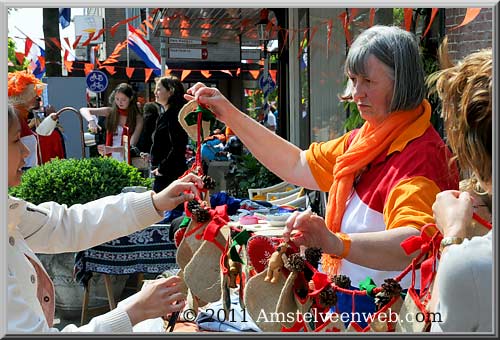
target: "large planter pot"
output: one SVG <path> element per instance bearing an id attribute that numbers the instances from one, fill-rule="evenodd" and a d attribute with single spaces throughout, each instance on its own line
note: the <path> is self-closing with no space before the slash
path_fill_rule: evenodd
<path id="1" fill-rule="evenodd" d="M 55 293 L 55 303 L 56 313 L 61 317 L 67 319 L 77 318 L 81 315 L 84 292 L 84 287 L 73 279 L 73 270 L 75 253 L 63 253 L 61 254 L 37 254 L 54 283 Z M 95 273 L 89 282 L 90 286 L 89 295 L 89 309 L 109 306 L 103 276 L 98 273 Z M 110 275 L 115 301 L 119 301 L 129 275 Z"/>

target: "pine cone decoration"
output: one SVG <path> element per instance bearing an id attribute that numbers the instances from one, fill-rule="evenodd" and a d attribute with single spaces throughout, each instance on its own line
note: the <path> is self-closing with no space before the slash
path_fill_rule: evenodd
<path id="1" fill-rule="evenodd" d="M 382 285 L 382 290 L 386 292 L 390 297 L 395 297 L 401 294 L 402 288 L 399 283 L 395 280 L 391 278 L 387 279 L 385 279 L 383 284 Z"/>
<path id="2" fill-rule="evenodd" d="M 293 253 L 288 257 L 288 261 L 286 265 L 285 264 L 285 268 L 293 272 L 300 272 L 304 271 L 305 263 L 305 259 L 298 253 Z"/>
<path id="3" fill-rule="evenodd" d="M 205 174 L 202 178 L 204 184 L 204 188 L 208 190 L 211 190 L 215 188 L 216 184 L 215 180 L 210 176 L 206 175 Z"/>
<path id="4" fill-rule="evenodd" d="M 200 207 L 201 208 L 194 209 L 192 212 L 193 218 L 198 222 L 204 223 L 209 221 L 210 219 L 210 214 L 209 210 L 205 209 Z"/>
<path id="5" fill-rule="evenodd" d="M 305 250 L 305 258 L 310 264 L 316 268 L 318 268 L 318 265 L 320 260 L 322 256 L 322 249 L 317 247 L 310 247 Z"/>
<path id="6" fill-rule="evenodd" d="M 193 199 L 194 200 L 190 200 L 187 204 L 187 209 L 192 213 L 197 209 L 200 207 L 200 203 L 197 200 Z"/>
<path id="7" fill-rule="evenodd" d="M 392 297 L 387 291 L 383 290 L 380 291 L 380 292 L 375 295 L 374 303 L 375 303 L 377 310 L 381 310 L 380 309 L 391 301 Z"/>
<path id="8" fill-rule="evenodd" d="M 323 289 L 319 294 L 319 302 L 322 306 L 326 307 L 330 307 L 336 305 L 337 301 L 337 297 L 336 293 L 333 288 L 329 285 Z"/>
<path id="9" fill-rule="evenodd" d="M 332 279 L 332 281 L 336 286 L 340 288 L 349 289 L 351 285 L 351 281 L 349 277 L 346 275 L 338 274 L 340 275 L 334 275 Z"/>

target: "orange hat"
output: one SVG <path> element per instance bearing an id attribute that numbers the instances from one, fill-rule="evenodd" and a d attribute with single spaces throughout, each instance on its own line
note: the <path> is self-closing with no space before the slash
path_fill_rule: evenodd
<path id="1" fill-rule="evenodd" d="M 46 85 L 32 74 L 25 71 L 17 71 L 13 72 L 8 72 L 8 91 L 9 103 L 13 105 L 18 105 L 30 101 L 33 97 L 37 96 L 41 96 L 43 89 Z"/>

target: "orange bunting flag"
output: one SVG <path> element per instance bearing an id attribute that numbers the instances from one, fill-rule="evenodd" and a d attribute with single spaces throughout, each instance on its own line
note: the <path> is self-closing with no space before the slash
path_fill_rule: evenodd
<path id="1" fill-rule="evenodd" d="M 466 12 L 466 14 L 461 24 L 458 25 L 451 28 L 450 30 L 453 30 L 466 25 L 473 21 L 479 14 L 481 10 L 481 8 L 468 8 Z"/>
<path id="2" fill-rule="evenodd" d="M 370 8 L 369 15 L 369 27 L 373 26 L 374 24 L 375 16 L 376 12 L 375 8 Z"/>
<path id="3" fill-rule="evenodd" d="M 144 69 L 145 75 L 145 83 L 148 83 L 148 81 L 153 71 L 154 70 L 150 68 L 146 68 Z"/>
<path id="4" fill-rule="evenodd" d="M 105 31 L 104 27 L 103 29 L 100 29 L 98 33 L 95 37 L 92 38 L 92 40 L 96 40 L 99 39 L 100 36 L 103 35 L 103 34 Z"/>
<path id="5" fill-rule="evenodd" d="M 129 79 L 131 78 L 135 70 L 135 68 L 130 67 L 126 67 L 126 74 Z"/>
<path id="6" fill-rule="evenodd" d="M 250 70 L 248 71 L 254 79 L 257 79 L 259 77 L 260 71 L 261 70 Z"/>
<path id="7" fill-rule="evenodd" d="M 71 45 L 68 37 L 64 37 L 64 40 L 69 48 Z"/>
<path id="8" fill-rule="evenodd" d="M 200 71 L 202 75 L 206 78 L 210 78 L 211 76 L 211 75 L 210 71 L 206 70 L 202 70 Z"/>
<path id="9" fill-rule="evenodd" d="M 127 19 L 122 20 L 112 26 L 110 30 L 111 35 L 113 38 L 115 34 L 119 27 L 120 26 L 124 24 L 126 24 L 138 18 L 139 16 L 140 15 L 135 15 L 137 16 L 131 17 Z"/>
<path id="10" fill-rule="evenodd" d="M 55 38 L 57 37 L 52 37 L 50 38 L 49 38 L 52 43 L 60 50 L 62 49 L 61 46 L 59 39 Z"/>
<path id="11" fill-rule="evenodd" d="M 38 60 L 40 63 L 40 69 L 43 69 L 41 70 L 45 69 L 45 57 L 41 56 L 38 56 Z"/>
<path id="12" fill-rule="evenodd" d="M 103 66 L 103 67 L 110 75 L 114 75 L 116 72 L 115 67 L 113 66 Z"/>
<path id="13" fill-rule="evenodd" d="M 87 75 L 92 71 L 94 70 L 94 64 L 89 63 L 85 63 L 84 66 L 84 71 L 85 75 Z"/>
<path id="14" fill-rule="evenodd" d="M 275 84 L 276 82 L 277 84 L 277 70 L 269 70 L 269 73 L 271 77 Z"/>
<path id="15" fill-rule="evenodd" d="M 87 40 L 82 43 L 82 46 L 85 46 L 89 45 L 89 44 L 92 40 L 95 34 L 95 32 L 91 32 L 90 34 L 89 32 L 89 36 Z"/>
<path id="16" fill-rule="evenodd" d="M 426 35 L 430 29 L 435 18 L 436 14 L 437 14 L 439 9 L 437 8 L 432 8 L 430 20 L 428 25 L 425 31 L 422 36 L 422 38 L 426 36 Z"/>
<path id="17" fill-rule="evenodd" d="M 150 30 L 154 30 L 154 26 L 149 22 L 151 21 L 145 20 L 143 22 Z M 151 18 L 150 16 L 149 18 Z"/>
<path id="18" fill-rule="evenodd" d="M 236 72 L 236 76 L 239 76 L 241 72 L 241 68 L 237 68 Z"/>
<path id="19" fill-rule="evenodd" d="M 221 70 L 219 71 L 227 74 L 231 76 L 232 76 L 232 73 L 228 70 Z"/>
<path id="20" fill-rule="evenodd" d="M 68 72 L 72 72 L 73 66 L 72 68 L 73 62 L 74 61 L 70 61 L 66 60 L 64 61 L 64 65 L 66 69 Z"/>
<path id="21" fill-rule="evenodd" d="M 329 57 L 329 53 L 331 41 L 332 32 L 333 24 L 333 19 L 330 18 L 328 21 L 327 26 L 327 49 L 326 54 L 327 60 Z"/>
<path id="22" fill-rule="evenodd" d="M 404 8 L 404 22 L 406 31 L 410 31 L 412 22 L 413 10 L 412 8 Z"/>
<path id="23" fill-rule="evenodd" d="M 74 50 L 75 49 L 77 49 L 75 48 L 79 45 L 78 44 L 82 37 L 82 35 L 78 35 L 75 41 L 72 46 Z"/>
<path id="24" fill-rule="evenodd" d="M 349 47 L 351 44 L 351 37 L 349 29 L 349 24 L 347 16 L 347 12 L 344 12 L 339 15 L 340 20 L 341 20 L 345 35 L 346 41 Z"/>
<path id="25" fill-rule="evenodd" d="M 17 58 L 18 63 L 22 65 L 24 61 L 25 55 L 21 52 L 15 52 L 16 60 Z"/>
<path id="26" fill-rule="evenodd" d="M 183 70 L 181 76 L 180 80 L 181 82 L 185 80 L 184 79 L 191 73 L 191 70 Z"/>

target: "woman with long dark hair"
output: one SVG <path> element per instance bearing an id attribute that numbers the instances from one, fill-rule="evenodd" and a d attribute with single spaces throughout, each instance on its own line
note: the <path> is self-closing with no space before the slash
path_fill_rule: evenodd
<path id="1" fill-rule="evenodd" d="M 177 77 L 173 76 L 165 76 L 160 78 L 156 79 L 155 95 L 156 101 L 161 107 L 155 130 L 152 136 L 151 157 L 152 173 L 155 177 L 153 185 L 153 189 L 156 193 L 161 190 L 184 173 L 187 169 L 185 157 L 186 146 L 188 143 L 188 136 L 178 121 L 178 115 L 180 110 L 186 102 L 184 95 L 185 91 L 183 85 Z"/>

